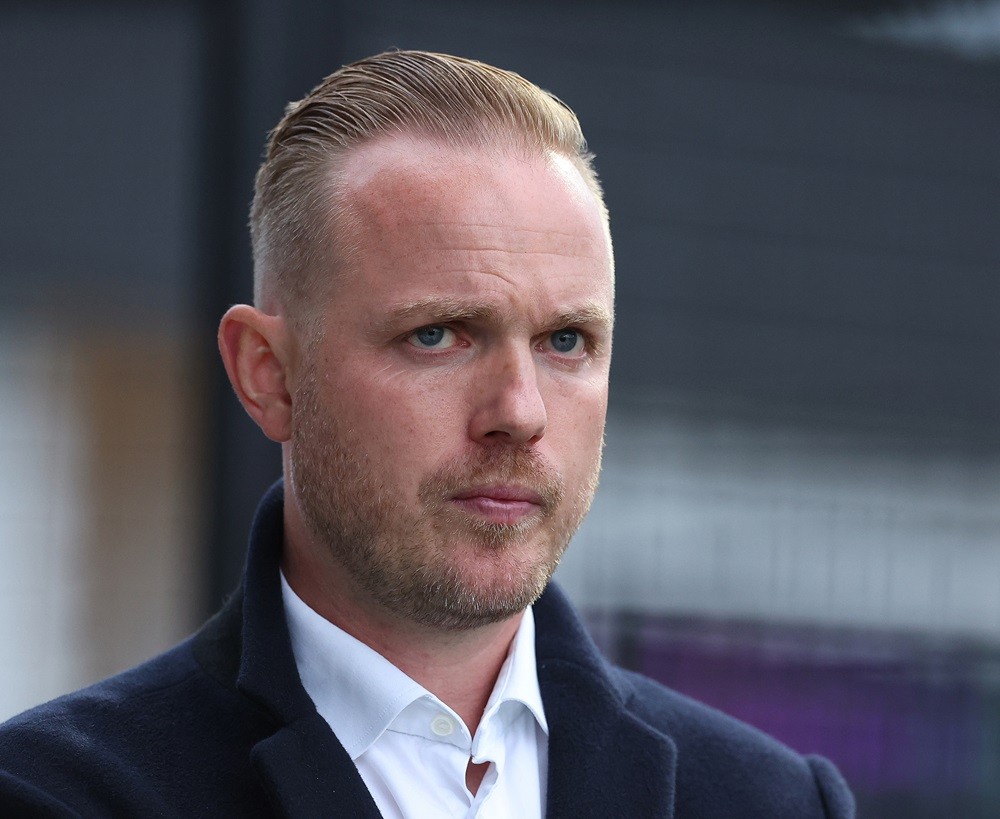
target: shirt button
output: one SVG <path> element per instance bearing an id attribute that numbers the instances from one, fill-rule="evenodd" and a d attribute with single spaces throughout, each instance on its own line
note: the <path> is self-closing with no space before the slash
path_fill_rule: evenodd
<path id="1" fill-rule="evenodd" d="M 431 722 L 431 729 L 435 735 L 443 737 L 451 735 L 455 727 L 453 720 L 447 716 L 439 715 L 434 718 Z"/>

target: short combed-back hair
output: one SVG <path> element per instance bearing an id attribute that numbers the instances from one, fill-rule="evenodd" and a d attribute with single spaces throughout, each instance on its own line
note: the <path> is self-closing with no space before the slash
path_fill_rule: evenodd
<path id="1" fill-rule="evenodd" d="M 421 51 L 395 51 L 378 54 L 343 67 L 326 78 L 301 101 L 289 104 L 281 121 L 269 135 L 265 159 L 257 174 L 250 223 L 254 257 L 255 303 L 264 310 L 282 305 L 293 315 L 316 294 L 316 278 L 334 274 L 340 260 L 331 256 L 331 247 L 345 253 L 343 241 L 337 242 L 337 216 L 348 204 L 338 194 L 339 170 L 348 151 L 380 137 L 403 135 L 431 138 L 459 148 L 505 145 L 539 153 L 556 152 L 573 160 L 605 214 L 602 192 L 576 115 L 562 101 L 516 74 L 473 60 Z"/>

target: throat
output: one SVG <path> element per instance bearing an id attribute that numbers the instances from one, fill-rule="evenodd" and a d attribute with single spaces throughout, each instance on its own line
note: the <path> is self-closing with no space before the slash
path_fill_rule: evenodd
<path id="1" fill-rule="evenodd" d="M 475 796 L 489 767 L 490 763 L 486 762 L 482 763 L 474 763 L 470 757 L 466 771 L 466 784 L 469 792 Z"/>

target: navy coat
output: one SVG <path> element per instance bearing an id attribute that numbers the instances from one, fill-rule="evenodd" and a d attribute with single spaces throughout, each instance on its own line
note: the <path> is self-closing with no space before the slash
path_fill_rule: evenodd
<path id="1" fill-rule="evenodd" d="M 278 572 L 282 534 L 282 502 L 279 483 L 265 498 L 255 520 L 242 587 L 199 632 L 172 650 L 122 674 L 24 713 L 0 727 L 0 817 L 167 817 L 379 817 L 378 811 L 346 751 L 317 711 L 300 683 L 284 618 Z M 596 817 L 707 819 L 853 817 L 853 798 L 837 771 L 825 760 L 799 755 L 748 726 L 643 677 L 611 666 L 600 656 L 563 594 L 551 586 L 535 606 L 537 668 L 550 734 L 546 815 L 551 819 Z"/>

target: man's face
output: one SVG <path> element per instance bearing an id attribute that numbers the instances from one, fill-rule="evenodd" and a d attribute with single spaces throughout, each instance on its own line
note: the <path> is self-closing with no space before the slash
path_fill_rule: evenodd
<path id="1" fill-rule="evenodd" d="M 395 616 L 438 628 L 468 628 L 498 621 L 525 609 L 540 594 L 591 502 L 599 472 L 607 398 L 613 304 L 611 244 L 597 204 L 572 162 L 561 156 L 527 158 L 497 150 L 460 151 L 422 140 L 395 138 L 362 147 L 348 159 L 346 195 L 352 206 L 342 229 L 353 253 L 320 313 L 321 337 L 304 351 L 304 370 L 294 389 L 289 482 L 308 531 L 358 596 Z"/>

